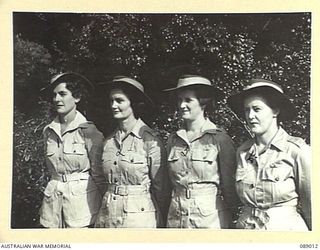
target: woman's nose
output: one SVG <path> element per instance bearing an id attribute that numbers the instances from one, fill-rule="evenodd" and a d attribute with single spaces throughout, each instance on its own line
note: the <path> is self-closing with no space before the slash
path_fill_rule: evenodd
<path id="1" fill-rule="evenodd" d="M 59 95 L 58 94 L 54 94 L 53 97 L 53 101 L 56 102 L 60 100 L 61 99 Z"/>
<path id="2" fill-rule="evenodd" d="M 179 107 L 182 108 L 186 107 L 186 105 L 184 101 L 180 101 L 179 103 Z"/>
<path id="3" fill-rule="evenodd" d="M 116 108 L 116 102 L 115 101 L 111 101 L 110 106 L 111 104 L 111 108 Z"/>
<path id="4" fill-rule="evenodd" d="M 247 110 L 247 115 L 249 119 L 252 119 L 254 117 L 254 113 L 253 110 L 249 110 L 248 112 Z"/>

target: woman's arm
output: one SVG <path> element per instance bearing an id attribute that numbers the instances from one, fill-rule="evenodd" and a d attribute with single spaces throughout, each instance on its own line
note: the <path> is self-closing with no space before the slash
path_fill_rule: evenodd
<path id="1" fill-rule="evenodd" d="M 81 125 L 81 130 L 84 136 L 85 142 L 89 157 L 90 161 L 91 175 L 97 186 L 101 194 L 104 195 L 104 194 L 106 190 L 106 181 L 105 177 L 103 173 L 102 164 L 102 157 L 104 141 L 104 137 L 102 133 L 98 130 L 94 124 L 90 122 Z"/>
<path id="2" fill-rule="evenodd" d="M 301 208 L 302 217 L 303 217 L 310 231 L 312 228 L 311 203 L 311 184 L 310 186 L 311 179 L 310 175 L 311 165 L 311 147 L 305 144 L 301 146 L 300 145 L 296 159 L 297 168 L 295 176 L 296 180 L 297 189 L 299 196 L 299 201 Z"/>
<path id="3" fill-rule="evenodd" d="M 171 186 L 168 174 L 167 165 L 166 167 L 167 161 L 167 155 L 163 144 L 161 140 L 156 136 L 149 135 L 145 137 L 145 142 L 148 160 L 148 164 L 150 173 L 151 183 L 151 190 L 153 195 L 156 200 L 158 206 L 161 211 L 163 221 L 159 227 L 164 227 L 166 222 L 168 210 L 170 204 L 171 192 Z"/>
<path id="4" fill-rule="evenodd" d="M 233 218 L 237 214 L 235 214 L 240 203 L 235 187 L 235 174 L 237 165 L 236 158 L 236 153 L 231 138 L 224 132 L 218 132 L 215 137 L 219 146 L 218 162 L 220 177 L 220 187 L 224 198 L 232 213 Z"/>

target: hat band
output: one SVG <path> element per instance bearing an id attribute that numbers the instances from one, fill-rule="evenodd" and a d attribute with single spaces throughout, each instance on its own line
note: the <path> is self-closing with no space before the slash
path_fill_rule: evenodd
<path id="1" fill-rule="evenodd" d="M 279 87 L 273 84 L 266 82 L 256 82 L 248 86 L 244 87 L 243 91 L 244 90 L 247 90 L 258 87 L 267 87 L 265 86 L 271 87 L 282 93 L 284 93 L 282 89 Z"/>
<path id="2" fill-rule="evenodd" d="M 126 78 L 126 77 L 124 78 L 114 79 L 113 82 L 126 82 L 133 86 L 137 88 L 141 91 L 144 92 L 144 87 L 138 82 L 130 78 Z"/>
<path id="3" fill-rule="evenodd" d="M 209 80 L 205 78 L 201 77 L 186 77 L 188 78 L 183 78 L 179 79 L 178 86 L 179 87 L 186 86 L 194 84 L 202 84 L 212 86 Z"/>

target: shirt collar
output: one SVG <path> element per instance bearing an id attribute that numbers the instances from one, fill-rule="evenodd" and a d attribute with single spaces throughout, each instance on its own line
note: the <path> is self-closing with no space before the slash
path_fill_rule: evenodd
<path id="1" fill-rule="evenodd" d="M 287 139 L 289 135 L 288 134 L 282 127 L 279 127 L 279 129 L 277 133 L 271 142 L 270 145 L 271 147 L 271 145 L 277 148 L 282 151 L 285 151 L 287 147 Z"/>
<path id="2" fill-rule="evenodd" d="M 127 135 L 123 138 L 125 138 L 130 134 L 132 134 L 138 138 L 141 139 L 143 134 L 145 130 L 149 129 L 149 127 L 139 118 L 134 126 L 131 130 L 131 131 L 127 133 Z M 116 138 L 117 141 L 120 141 L 120 132 L 119 128 L 115 129 L 117 130 L 110 136 Z"/>
<path id="3" fill-rule="evenodd" d="M 215 134 L 216 132 L 217 126 L 207 118 L 205 118 L 205 121 L 202 127 L 201 127 L 199 135 L 192 140 L 193 141 L 198 139 L 202 137 L 204 134 L 208 133 Z M 186 129 L 185 128 L 181 128 L 176 132 L 177 136 L 181 138 L 185 141 L 188 142 Z"/>
<path id="4" fill-rule="evenodd" d="M 287 133 L 282 127 L 279 127 L 279 129 L 276 134 L 275 136 L 270 143 L 270 147 L 273 146 L 282 151 L 285 151 L 287 146 L 286 147 L 286 142 L 289 135 Z M 254 138 L 247 141 L 241 146 L 242 150 L 247 151 L 249 150 L 252 154 L 254 150 L 253 147 L 255 143 Z"/>
<path id="5" fill-rule="evenodd" d="M 80 112 L 76 110 L 76 115 L 73 121 L 70 122 L 68 126 L 64 132 L 65 133 L 69 131 L 70 131 L 74 130 L 78 128 L 80 124 L 87 122 L 87 120 Z M 60 135 L 61 127 L 60 121 L 58 116 L 56 116 L 54 120 L 48 125 L 49 128 L 55 131 L 57 135 Z"/>

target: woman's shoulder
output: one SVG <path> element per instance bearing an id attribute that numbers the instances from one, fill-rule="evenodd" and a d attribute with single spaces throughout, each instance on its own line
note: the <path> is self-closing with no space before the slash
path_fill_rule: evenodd
<path id="1" fill-rule="evenodd" d="M 287 140 L 288 143 L 293 144 L 293 146 L 300 148 L 305 147 L 303 146 L 307 146 L 307 144 L 303 138 L 295 136 L 288 135 Z"/>
<path id="2" fill-rule="evenodd" d="M 147 125 L 146 125 L 141 128 L 142 139 L 143 138 L 147 138 L 160 139 L 161 137 L 160 133 L 154 129 L 153 129 Z"/>
<path id="3" fill-rule="evenodd" d="M 90 121 L 86 121 L 88 122 L 81 123 L 79 126 L 79 128 L 81 132 L 84 136 L 84 137 L 88 138 L 97 137 L 95 136 L 103 137 L 103 136 L 102 132 L 100 132 L 94 123 Z"/>

